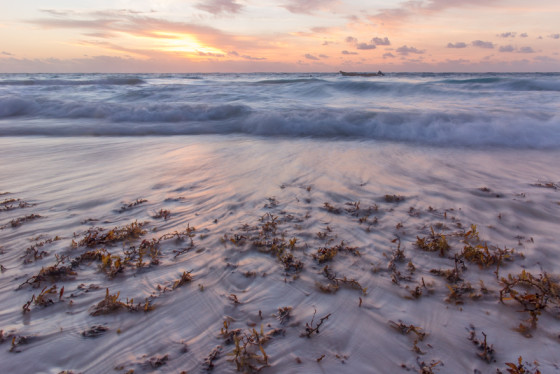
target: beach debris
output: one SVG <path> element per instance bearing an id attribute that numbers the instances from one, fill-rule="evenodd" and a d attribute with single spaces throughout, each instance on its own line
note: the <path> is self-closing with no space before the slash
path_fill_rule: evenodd
<path id="1" fill-rule="evenodd" d="M 3 229 L 10 226 L 10 227 L 15 228 L 20 226 L 24 223 L 27 222 L 44 217 L 38 214 L 31 214 L 26 216 L 17 218 L 11 220 L 10 223 L 2 226 L 0 226 L 0 229 Z"/>
<path id="2" fill-rule="evenodd" d="M 285 307 L 278 308 L 278 313 L 279 314 L 275 315 L 282 325 L 286 324 L 291 318 L 291 315 L 292 307 L 285 306 Z"/>
<path id="3" fill-rule="evenodd" d="M 264 335 L 262 327 L 261 328 L 260 335 L 254 328 L 247 332 L 241 332 L 233 336 L 235 346 L 232 352 L 227 354 L 233 358 L 228 359 L 236 364 L 237 371 L 242 371 L 246 373 L 257 373 L 265 367 L 269 366 L 268 363 L 269 358 L 265 351 L 264 346 L 271 337 Z"/>
<path id="4" fill-rule="evenodd" d="M 242 303 L 238 300 L 237 295 L 236 295 L 232 293 L 232 294 L 229 295 L 228 298 L 231 302 L 235 305 L 241 304 Z"/>
<path id="5" fill-rule="evenodd" d="M 284 264 L 284 270 L 287 272 L 293 271 L 294 272 L 299 272 L 303 269 L 304 265 L 303 262 L 298 259 L 291 253 L 288 253 L 281 256 L 279 256 L 279 260 Z"/>
<path id="6" fill-rule="evenodd" d="M 128 297 L 124 303 L 118 299 L 120 292 L 114 295 L 109 294 L 109 290 L 107 287 L 105 298 L 97 304 L 94 308 L 93 312 L 89 313 L 93 316 L 96 316 L 114 313 L 119 311 L 126 310 L 132 312 L 141 311 L 139 310 L 149 311 L 153 309 L 150 301 L 147 297 L 144 304 L 140 303 L 135 305 L 133 299 L 128 300 Z"/>
<path id="7" fill-rule="evenodd" d="M 430 269 L 430 273 L 446 278 L 449 283 L 456 283 L 462 280 L 461 275 L 464 270 L 466 270 L 466 266 L 464 265 L 464 261 L 455 254 L 454 261 L 454 267 L 451 269 L 441 270 L 443 269 Z"/>
<path id="8" fill-rule="evenodd" d="M 206 370 L 207 371 L 211 371 L 214 369 L 215 365 L 214 366 L 214 361 L 218 359 L 220 354 L 222 350 L 222 345 L 217 345 L 204 360 L 204 366 Z"/>
<path id="9" fill-rule="evenodd" d="M 166 220 L 171 216 L 171 212 L 168 210 L 164 209 L 160 209 L 159 211 L 155 213 L 152 217 L 155 219 L 162 219 Z"/>
<path id="10" fill-rule="evenodd" d="M 413 342 L 413 351 L 419 354 L 425 354 L 418 346 L 418 342 L 423 341 L 427 334 L 427 333 L 423 332 L 421 327 L 416 326 L 412 325 L 413 324 L 408 325 L 399 320 L 398 323 L 390 320 L 388 325 L 401 333 L 401 334 L 405 335 L 409 335 L 410 333 L 414 333 L 415 335 Z"/>
<path id="11" fill-rule="evenodd" d="M 547 273 L 536 276 L 524 270 L 520 274 L 516 275 L 508 274 L 508 277 L 502 277 L 499 282 L 504 286 L 500 291 L 500 300 L 503 304 L 504 301 L 515 300 L 523 307 L 523 312 L 529 313 L 530 317 L 531 327 L 536 327 L 538 319 L 542 312 L 551 304 L 560 305 L 560 284 Z"/>
<path id="12" fill-rule="evenodd" d="M 487 340 L 487 335 L 482 331 L 481 333 L 485 339 L 479 340 L 476 334 L 475 327 L 471 325 L 469 331 L 469 335 L 468 339 L 473 342 L 479 352 L 477 352 L 477 356 L 481 359 L 489 364 L 496 361 L 494 358 L 495 351 L 492 345 L 488 345 Z"/>
<path id="13" fill-rule="evenodd" d="M 317 311 L 315 308 L 314 311 L 311 321 L 308 323 L 306 323 L 305 329 L 303 333 L 299 336 L 304 337 L 311 338 L 311 337 L 313 333 L 318 334 L 320 333 L 319 328 L 321 327 L 325 320 L 329 320 L 327 319 L 331 316 L 331 312 L 323 317 L 314 325 L 314 319 Z"/>
<path id="14" fill-rule="evenodd" d="M 466 245 L 459 256 L 472 263 L 478 264 L 480 268 L 489 267 L 495 265 L 496 267 L 496 276 L 498 277 L 500 267 L 504 260 L 512 260 L 516 250 L 513 249 L 494 247 L 490 249 L 486 243 L 474 246 L 470 245 Z"/>
<path id="15" fill-rule="evenodd" d="M 355 256 L 359 256 L 361 255 L 357 247 L 352 247 L 345 245 L 344 241 L 341 241 L 341 244 L 330 247 L 323 247 L 318 249 L 316 253 L 311 256 L 321 264 L 330 261 L 340 252 L 344 252 L 349 253 Z"/>
<path id="16" fill-rule="evenodd" d="M 95 325 L 90 328 L 82 332 L 81 335 L 87 338 L 92 338 L 97 337 L 103 334 L 109 330 L 108 328 L 102 325 Z"/>
<path id="17" fill-rule="evenodd" d="M 148 200 L 139 198 L 134 201 L 130 203 L 126 203 L 122 205 L 120 209 L 117 211 L 120 213 L 130 210 L 139 205 L 147 202 Z"/>
<path id="18" fill-rule="evenodd" d="M 400 195 L 395 195 L 386 194 L 384 197 L 385 202 L 390 203 L 398 203 L 404 201 L 406 198 L 404 196 Z"/>
<path id="19" fill-rule="evenodd" d="M 17 348 L 22 345 L 26 345 L 30 343 L 38 337 L 35 336 L 12 335 L 11 346 L 8 352 L 15 353 L 19 353 L 22 351 Z"/>
<path id="20" fill-rule="evenodd" d="M 439 233 L 435 234 L 433 227 L 431 227 L 431 234 L 427 237 L 422 238 L 417 236 L 416 246 L 420 249 L 424 251 L 433 252 L 439 252 L 442 257 L 444 256 L 446 251 L 450 250 L 450 247 L 446 239 L 445 235 Z"/>
<path id="21" fill-rule="evenodd" d="M 508 367 L 505 369 L 507 373 L 512 374 L 541 374 L 541 372 L 538 368 L 539 364 L 536 360 L 532 363 L 527 362 L 523 363 L 523 359 L 522 356 L 519 356 L 517 362 L 518 363 L 513 363 L 509 362 L 505 364 Z M 502 374 L 505 373 L 498 369 L 496 374 Z"/>
<path id="22" fill-rule="evenodd" d="M 172 289 L 175 289 L 182 286 L 183 285 L 191 282 L 193 278 L 190 271 L 189 272 L 185 271 L 184 271 L 181 276 L 180 279 L 176 280 L 173 284 Z"/>
<path id="23" fill-rule="evenodd" d="M 417 363 L 420 369 L 419 373 L 422 374 L 434 374 L 433 369 L 439 365 L 443 365 L 444 364 L 440 361 L 431 360 L 429 363 L 423 362 L 425 361 L 420 361 L 420 357 L 417 357 Z"/>
<path id="24" fill-rule="evenodd" d="M 88 229 L 82 239 L 78 242 L 73 241 L 73 246 L 76 247 L 80 246 L 93 247 L 101 245 L 110 245 L 122 241 L 131 241 L 139 238 L 147 232 L 141 228 L 147 224 L 146 222 L 142 223 L 142 222 L 135 221 L 124 226 L 116 227 L 106 232 L 105 229 L 98 227 Z"/>
<path id="25" fill-rule="evenodd" d="M 341 284 L 350 287 L 350 288 L 359 290 L 365 295 L 367 292 L 367 288 L 362 287 L 362 285 L 356 280 L 352 278 L 349 279 L 345 276 L 341 278 L 337 278 L 336 274 L 330 269 L 327 264 L 323 269 L 322 273 L 329 281 L 329 285 L 325 286 L 319 283 L 318 285 L 321 291 L 328 293 L 335 293 L 339 289 Z"/>
<path id="26" fill-rule="evenodd" d="M 279 205 L 279 201 L 273 196 L 273 197 L 266 198 L 268 202 L 262 207 L 266 209 L 271 209 L 276 207 Z"/>
<path id="27" fill-rule="evenodd" d="M 558 190 L 560 189 L 560 184 L 555 182 L 550 181 L 546 181 L 544 182 L 539 182 L 532 184 L 531 185 L 531 186 L 536 187 L 547 188 L 551 189 Z"/>
<path id="28" fill-rule="evenodd" d="M 144 363 L 145 365 L 150 367 L 154 369 L 160 368 L 162 366 L 166 364 L 169 359 L 169 355 L 167 354 L 163 356 L 156 356 L 152 357 Z"/>
<path id="29" fill-rule="evenodd" d="M 43 282 L 49 281 L 54 282 L 64 280 L 76 275 L 78 274 L 72 270 L 72 266 L 64 266 L 60 265 L 66 261 L 67 257 L 63 256 L 55 255 L 57 261 L 54 265 L 46 267 L 41 268 L 38 274 L 31 277 L 26 280 L 26 281 L 19 285 L 17 289 L 21 289 L 26 285 L 30 285 L 35 288 L 40 287 L 42 281 Z"/>
<path id="30" fill-rule="evenodd" d="M 31 204 L 18 198 L 8 198 L 0 202 L 0 211 L 8 211 L 16 209 L 20 209 L 34 206 L 37 204 Z"/>
<path id="31" fill-rule="evenodd" d="M 342 213 L 342 212 L 341 208 L 336 207 L 332 205 L 328 202 L 325 202 L 323 206 L 324 209 L 328 212 L 332 214 L 336 214 L 337 215 Z"/>

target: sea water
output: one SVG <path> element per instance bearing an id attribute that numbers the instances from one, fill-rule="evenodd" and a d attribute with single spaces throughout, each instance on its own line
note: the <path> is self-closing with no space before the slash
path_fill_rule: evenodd
<path id="1" fill-rule="evenodd" d="M 205 361 L 216 347 L 221 347 L 213 362 L 216 372 L 236 372 L 234 343 L 225 339 L 224 323 L 244 337 L 280 329 L 277 335 L 262 343 L 266 361 L 257 343 L 247 347 L 257 358 L 250 362 L 268 372 L 393 372 L 433 365 L 434 372 L 492 372 L 510 362 L 538 360 L 542 372 L 558 371 L 558 300 L 553 298 L 532 329 L 519 332 L 530 316 L 515 300 L 500 302 L 501 278 L 522 273 L 559 275 L 560 169 L 560 74 L 401 74 L 378 77 L 345 77 L 335 74 L 17 74 L 0 76 L 0 317 L 2 370 L 9 372 L 152 372 L 198 371 L 209 367 Z M 108 276 L 101 261 L 84 262 L 73 268 L 74 275 L 44 280 L 40 285 L 25 283 L 50 265 L 65 266 L 88 250 L 102 249 L 122 259 L 131 246 L 194 226 L 193 240 L 161 240 L 157 262 L 129 263 L 115 276 Z M 142 238 L 89 248 L 77 245 L 91 230 L 107 231 L 135 222 L 147 222 Z M 468 244 L 516 251 L 499 268 L 479 266 L 459 256 Z M 92 316 L 107 291 L 121 300 L 151 301 L 154 310 Z M 255 244 L 259 230 L 277 224 L 275 239 L 296 242 L 281 253 Z M 429 238 L 432 229 L 446 237 L 452 249 L 442 254 L 419 249 L 418 238 Z M 482 352 L 469 340 L 472 331 L 495 347 L 489 364 L 477 355 Z M 55 284 L 66 291 L 44 306 L 31 299 Z M 399 323 L 416 326 L 428 335 L 423 339 L 394 328 Z M 320 262 L 319 250 L 340 246 L 332 261 Z M 303 264 L 301 269 L 286 268 L 282 260 L 288 252 Z M 450 281 L 436 272 L 460 267 L 460 280 Z M 306 323 L 312 326 L 329 314 L 319 332 L 305 338 Z M 108 330 L 94 339 L 81 334 L 99 324 Z M 183 272 L 191 272 L 194 280 L 180 287 L 172 287 Z M 472 289 L 457 299 L 449 290 L 468 283 Z M 291 320 L 281 322 L 279 308 L 291 307 Z M 465 238 L 475 224 L 481 241 Z M 401 249 L 405 259 L 390 262 Z M 157 215 L 162 209 L 169 212 L 167 219 Z M 359 282 L 359 290 L 343 279 Z"/>

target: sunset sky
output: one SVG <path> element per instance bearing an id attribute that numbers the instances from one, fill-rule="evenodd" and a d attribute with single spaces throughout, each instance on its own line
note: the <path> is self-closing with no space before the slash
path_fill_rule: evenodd
<path id="1" fill-rule="evenodd" d="M 450 71 L 454 72 L 521 71 L 560 71 L 560 0 L 414 0 L 405 1 L 373 0 L 64 0 L 46 1 L 22 0 L 16 2 L 2 1 L 0 5 L 0 72 L 334 72 L 340 70 L 375 71 Z"/>

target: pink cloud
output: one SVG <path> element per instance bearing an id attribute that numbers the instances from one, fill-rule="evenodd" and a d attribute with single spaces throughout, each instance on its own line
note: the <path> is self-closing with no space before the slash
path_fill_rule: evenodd
<path id="1" fill-rule="evenodd" d="M 238 13 L 243 9 L 243 5 L 237 3 L 236 0 L 206 0 L 195 5 L 197 8 L 216 15 L 220 14 L 233 13 L 233 14 Z"/>
<path id="2" fill-rule="evenodd" d="M 287 0 L 282 7 L 293 13 L 306 14 L 311 14 L 317 11 L 322 10 L 330 9 L 331 5 L 337 2 L 337 0 Z"/>

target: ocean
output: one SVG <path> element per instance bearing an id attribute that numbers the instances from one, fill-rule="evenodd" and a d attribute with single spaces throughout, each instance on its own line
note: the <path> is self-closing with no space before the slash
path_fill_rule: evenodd
<path id="1" fill-rule="evenodd" d="M 507 362 L 548 373 L 559 371 L 560 261 L 560 73 L 509 74 L 389 73 L 382 77 L 344 77 L 338 74 L 192 74 L 0 74 L 0 358 L 5 372 L 190 372 L 196 371 L 286 373 L 380 373 L 429 370 L 442 373 L 507 371 Z"/>

